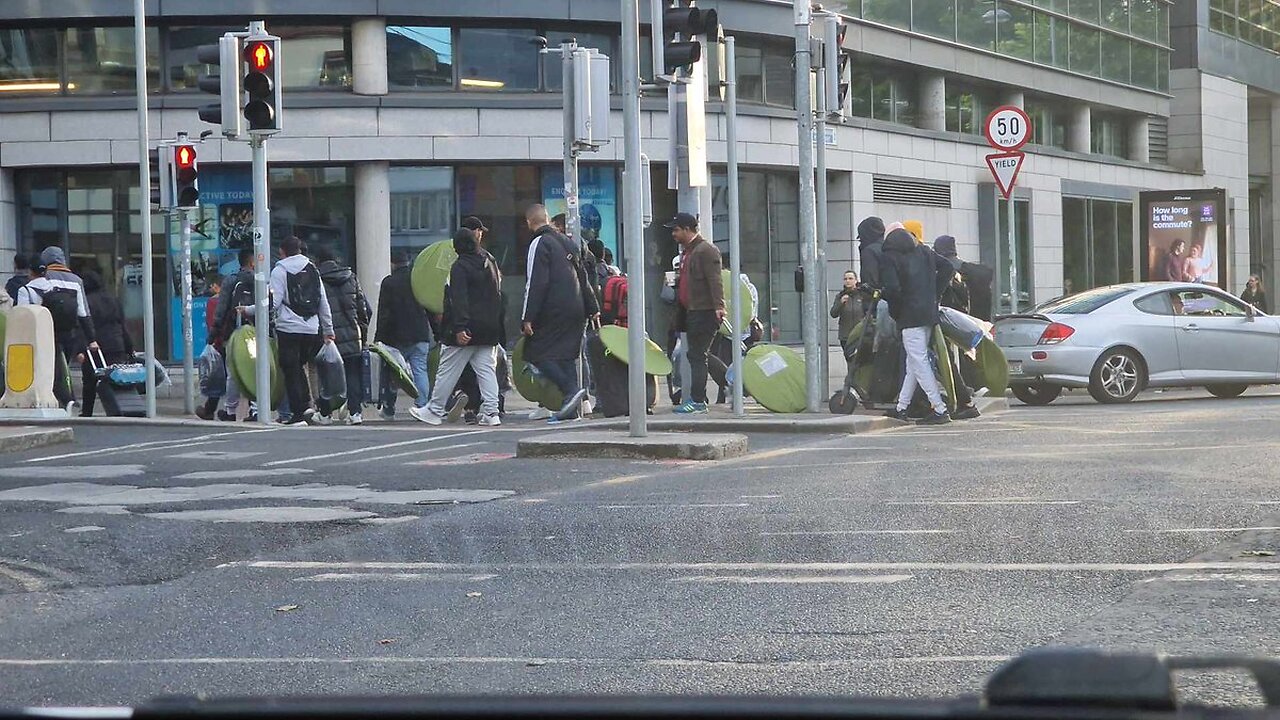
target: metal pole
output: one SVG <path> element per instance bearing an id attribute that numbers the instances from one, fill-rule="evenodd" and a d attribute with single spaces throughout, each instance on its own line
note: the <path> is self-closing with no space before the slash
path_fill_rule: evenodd
<path id="1" fill-rule="evenodd" d="M 817 286 L 818 301 L 816 318 L 818 323 L 817 337 L 820 363 L 819 381 L 820 397 L 830 396 L 829 348 L 827 318 L 821 313 L 828 300 L 826 248 L 828 233 L 828 215 L 827 211 L 828 181 L 825 138 L 827 123 L 827 107 L 825 87 L 827 68 L 821 67 L 817 70 L 816 123 L 816 227 L 816 261 L 817 273 L 813 280 Z"/>
<path id="2" fill-rule="evenodd" d="M 735 37 L 726 37 L 726 113 L 728 204 L 729 208 L 728 237 L 730 260 L 731 308 L 731 323 L 734 330 L 732 341 L 732 365 L 735 377 L 732 387 L 732 411 L 735 416 L 744 415 L 742 378 L 743 358 L 741 339 L 744 329 L 740 325 L 741 310 L 740 285 L 741 267 L 740 208 L 737 147 L 737 106 Z"/>
<path id="3" fill-rule="evenodd" d="M 581 239 L 579 228 L 580 221 L 578 197 L 578 169 L 574 115 L 574 70 L 573 55 L 577 47 L 576 42 L 571 39 L 563 42 L 561 47 L 562 61 L 562 92 L 564 141 L 563 172 L 564 179 L 563 188 L 566 208 L 565 215 L 566 234 L 577 241 Z"/>
<path id="4" fill-rule="evenodd" d="M 154 301 L 152 232 L 150 199 L 151 195 L 148 145 L 149 145 L 146 57 L 145 0 L 134 0 L 134 31 L 136 78 L 136 96 L 138 135 L 139 204 L 142 259 L 144 362 L 147 369 L 145 381 L 145 411 L 148 418 L 156 417 L 156 389 L 153 368 L 155 361 Z"/>
<path id="5" fill-rule="evenodd" d="M 1007 234 L 1009 245 L 1010 271 L 1009 276 L 1010 280 L 1009 285 L 1011 298 L 1010 303 L 1011 313 L 1015 314 L 1019 312 L 1019 305 L 1020 301 L 1017 276 L 1018 270 L 1015 219 L 1015 201 L 1011 191 L 1010 196 L 1006 199 L 1007 213 Z"/>
<path id="6" fill-rule="evenodd" d="M 798 125 L 799 163 L 799 250 L 805 277 L 802 308 L 802 330 L 806 371 L 806 408 L 808 412 L 819 412 L 821 405 L 821 361 L 818 340 L 820 319 L 817 295 L 819 288 L 817 280 L 819 271 L 817 264 L 814 171 L 814 123 L 810 79 L 811 58 L 810 43 L 810 29 L 811 17 L 810 0 L 793 0 L 795 23 L 796 112 Z"/>
<path id="7" fill-rule="evenodd" d="M 644 250 L 642 169 L 641 163 L 639 36 L 639 13 L 637 0 L 622 0 L 621 33 L 624 146 L 624 219 L 623 223 L 624 245 L 629 277 L 628 288 L 628 355 L 631 360 L 628 365 L 629 429 L 631 437 L 645 437 L 647 433 L 647 401 L 646 378 L 642 359 L 645 355 L 645 257 Z"/>
<path id="8" fill-rule="evenodd" d="M 268 425 L 272 423 L 271 360 L 269 331 L 270 325 L 270 303 L 268 283 L 268 274 L 270 267 L 270 228 L 267 180 L 267 162 L 264 137 L 256 136 L 251 138 L 253 180 L 255 274 L 254 279 L 255 299 L 256 366 L 255 370 L 259 424 Z"/>
<path id="9" fill-rule="evenodd" d="M 181 288 L 184 388 L 184 412 L 189 415 L 195 412 L 195 390 L 193 353 L 194 349 L 192 319 L 191 231 L 190 214 L 188 210 L 179 210 L 181 233 Z"/>

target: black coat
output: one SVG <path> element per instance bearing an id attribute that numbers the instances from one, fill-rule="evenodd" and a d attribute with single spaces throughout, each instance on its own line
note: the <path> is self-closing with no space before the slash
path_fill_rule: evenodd
<path id="1" fill-rule="evenodd" d="M 132 354 L 133 350 L 132 342 L 124 325 L 124 318 L 121 306 L 117 299 L 103 288 L 86 294 L 86 299 L 95 327 L 97 342 L 108 362 L 113 362 L 112 358 L 124 357 Z"/>
<path id="2" fill-rule="evenodd" d="M 433 339 L 427 310 L 415 300 L 411 285 L 411 269 L 409 264 L 395 269 L 383 281 L 380 289 L 377 314 L 376 340 L 393 347 L 404 347 L 421 342 L 429 342 Z"/>
<path id="3" fill-rule="evenodd" d="M 457 345 L 456 334 L 466 329 L 471 335 L 470 345 L 490 346 L 503 344 L 505 338 L 503 305 L 501 291 L 501 275 L 495 259 L 487 251 L 477 248 L 473 238 L 453 241 L 458 257 L 451 269 L 449 282 L 445 294 L 445 307 L 441 341 L 445 345 Z"/>
<path id="4" fill-rule="evenodd" d="M 890 313 L 900 328 L 931 327 L 938 322 L 939 297 L 956 271 L 949 260 L 938 255 L 930 248 L 916 243 L 912 235 L 904 230 L 894 230 L 885 240 L 880 279 L 883 285 L 883 297 L 887 301 Z"/>
<path id="5" fill-rule="evenodd" d="M 242 268 L 237 274 L 224 279 L 217 299 L 213 327 L 216 338 L 210 338 L 209 343 L 225 342 L 236 327 L 237 307 L 242 305 L 247 306 L 252 305 L 255 292 L 254 279 L 254 271 L 249 268 Z"/>
<path id="6" fill-rule="evenodd" d="M 322 281 L 325 285 L 325 294 L 330 308 L 336 344 L 339 352 L 343 357 L 358 356 L 363 347 L 372 311 L 352 269 L 340 265 L 335 261 L 329 260 L 321 263 L 318 268 Z"/>
<path id="7" fill-rule="evenodd" d="M 966 314 L 970 314 L 970 295 L 968 287 L 959 272 L 960 262 L 954 259 L 947 259 L 956 271 L 940 295 L 940 305 L 957 310 Z"/>
<path id="8" fill-rule="evenodd" d="M 526 343 L 526 358 L 535 363 L 541 360 L 571 360 L 580 356 L 586 318 L 598 314 L 599 307 L 582 262 L 579 244 L 568 239 L 548 225 L 539 229 L 532 240 L 529 250 L 529 266 L 522 320 L 532 324 L 533 334 Z"/>

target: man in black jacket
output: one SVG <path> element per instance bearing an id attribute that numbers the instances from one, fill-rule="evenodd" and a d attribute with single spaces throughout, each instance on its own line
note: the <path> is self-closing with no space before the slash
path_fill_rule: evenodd
<path id="1" fill-rule="evenodd" d="M 321 279 L 325 286 L 325 296 L 330 307 L 336 344 L 343 361 L 349 416 L 348 422 L 352 425 L 362 425 L 362 400 L 364 395 L 362 350 L 371 316 L 371 308 L 355 274 L 351 268 L 338 262 L 333 249 L 326 245 L 318 247 L 315 254 Z M 322 401 L 317 403 L 321 414 L 321 424 L 327 424 L 334 408 Z"/>
<path id="2" fill-rule="evenodd" d="M 566 401 L 560 411 L 551 418 L 552 422 L 576 418 L 586 394 L 579 380 L 578 362 L 582 349 L 585 325 L 589 318 L 598 319 L 599 309 L 595 294 L 591 291 L 579 246 L 552 227 L 545 206 L 533 204 L 526 213 L 526 223 L 534 235 L 528 250 L 526 287 L 522 316 L 522 333 L 526 336 L 525 357 L 563 392 Z"/>
<path id="3" fill-rule="evenodd" d="M 968 287 L 960 272 L 963 263 L 958 257 L 956 241 L 953 236 L 943 235 L 935 239 L 933 247 L 936 253 L 951 264 L 955 271 L 940 297 L 940 305 L 970 315 L 970 295 Z M 980 411 L 973 405 L 972 392 L 963 378 L 959 348 L 949 344 L 949 357 L 956 390 L 956 410 L 951 413 L 951 418 L 955 420 L 972 419 L 980 416 Z"/>
<path id="4" fill-rule="evenodd" d="M 890 233 L 884 242 L 883 263 L 879 269 L 884 298 L 888 304 L 890 314 L 902 332 L 902 344 L 906 359 L 906 371 L 895 409 L 886 413 L 891 417 L 907 421 L 906 411 L 918 387 L 923 388 L 934 412 L 922 420 L 920 424 L 943 424 L 950 421 L 940 387 L 929 360 L 929 339 L 938 319 L 938 298 L 955 272 L 949 261 L 939 256 L 928 247 L 917 243 L 909 232 L 898 228 Z"/>
<path id="5" fill-rule="evenodd" d="M 857 230 L 857 238 L 859 245 L 859 257 L 861 268 L 861 280 L 864 285 L 874 288 L 882 288 L 881 275 L 881 268 L 885 235 L 885 224 L 879 217 L 871 216 L 859 223 Z"/>
<path id="6" fill-rule="evenodd" d="M 458 256 L 451 269 L 449 283 L 446 289 L 441 341 L 442 345 L 436 383 L 426 408 L 410 408 L 410 415 L 425 423 L 436 426 L 443 422 L 446 401 L 453 392 L 465 366 L 470 365 L 476 376 L 482 398 L 478 424 L 484 426 L 500 426 L 496 366 L 496 351 L 503 334 L 503 321 L 500 272 L 494 257 L 480 247 L 473 230 L 463 227 L 454 234 L 453 244 Z"/>
<path id="7" fill-rule="evenodd" d="M 210 344 L 225 344 L 224 351 L 228 356 L 233 350 L 231 346 L 226 344 L 232 333 L 241 321 L 248 319 L 255 304 L 254 251 L 252 247 L 244 247 L 238 253 L 239 270 L 235 275 L 224 278 L 217 298 L 213 324 L 213 334 L 209 339 Z M 234 373 L 228 370 L 224 397 L 224 409 L 218 411 L 216 416 L 219 421 L 235 422 L 242 392 Z M 257 421 L 257 402 L 250 401 L 246 422 Z"/>
<path id="8" fill-rule="evenodd" d="M 379 294 L 375 340 L 398 349 L 408 362 L 418 393 L 414 403 L 416 408 L 425 408 L 430 397 L 430 378 L 428 368 L 428 357 L 432 340 L 431 326 L 427 311 L 414 297 L 411 282 L 411 262 L 409 252 L 395 249 L 392 254 L 392 272 L 383 280 Z M 384 373 L 381 394 L 381 413 L 384 419 L 392 419 L 395 413 L 396 389 L 391 383 L 389 373 Z"/>

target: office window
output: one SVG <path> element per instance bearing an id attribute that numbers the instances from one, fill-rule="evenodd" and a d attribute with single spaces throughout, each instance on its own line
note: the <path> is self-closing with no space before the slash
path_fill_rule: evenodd
<path id="1" fill-rule="evenodd" d="M 1068 7 L 1067 11 L 1071 16 L 1094 23 L 1098 23 L 1100 19 L 1100 4 L 1099 0 L 1068 0 Z M 1106 4 L 1111 4 L 1110 0 Z"/>
<path id="2" fill-rule="evenodd" d="M 981 0 L 957 0 L 957 25 L 958 29 L 957 40 L 962 44 L 977 48 L 991 50 L 995 50 L 995 38 L 999 15 L 992 2 Z"/>
<path id="3" fill-rule="evenodd" d="M 619 62 L 618 56 L 613 47 L 618 36 L 602 32 L 551 31 L 546 34 L 551 49 L 557 49 L 565 39 L 575 39 L 579 47 L 593 48 L 610 57 L 611 87 L 617 87 Z M 559 92 L 562 88 L 562 78 L 563 70 L 561 53 L 552 52 L 542 56 L 544 64 L 545 90 Z"/>
<path id="4" fill-rule="evenodd" d="M 956 83 L 948 83 L 945 98 L 946 129 L 949 131 L 975 135 L 980 135 L 984 132 L 982 124 L 988 112 L 999 103 L 986 91 Z"/>
<path id="5" fill-rule="evenodd" d="M 913 75 L 881 66 L 855 65 L 852 70 L 852 81 L 850 89 L 850 111 L 852 115 L 908 125 L 914 125 L 916 117 L 916 85 Z"/>
<path id="6" fill-rule="evenodd" d="M 946 39 L 954 39 L 956 35 L 956 8 L 954 0 L 915 0 L 911 3 L 912 19 L 912 29 L 921 33 Z"/>
<path id="7" fill-rule="evenodd" d="M 82 94 L 131 94 L 135 92 L 136 68 L 134 42 L 134 31 L 132 27 L 113 27 L 109 28 L 68 28 L 65 37 L 66 88 L 69 93 Z M 158 91 L 157 70 L 159 53 L 158 33 L 155 28 L 149 28 L 147 41 L 148 87 Z"/>
<path id="8" fill-rule="evenodd" d="M 1133 280 L 1133 203 L 1089 198 L 1063 197 L 1063 265 L 1064 293 L 1068 294 L 1102 286 Z"/>
<path id="9" fill-rule="evenodd" d="M 534 29 L 461 28 L 459 32 L 458 60 L 460 89 L 470 91 L 536 91 L 539 87 L 539 48 L 531 42 L 538 35 Z"/>
<path id="10" fill-rule="evenodd" d="M 1033 11 L 1015 3 L 999 0 L 996 4 L 996 17 L 997 51 L 1004 55 L 1027 60 L 1033 59 L 1034 15 Z"/>
<path id="11" fill-rule="evenodd" d="M 35 28 L 9 28 L 0 30 L 0 92 L 4 95 L 58 93 L 62 90 L 58 57 L 58 31 L 53 29 Z"/>
<path id="12" fill-rule="evenodd" d="M 872 21 L 903 28 L 909 28 L 911 21 L 911 3 L 899 0 L 863 0 L 863 18 Z"/>
<path id="13" fill-rule="evenodd" d="M 165 80 L 169 92 L 198 90 L 198 81 L 202 76 L 213 72 L 214 67 L 198 62 L 196 55 L 199 46 L 217 43 L 220 37 L 226 32 L 244 28 L 209 26 L 175 26 L 167 29 L 165 33 L 165 42 L 167 46 Z"/>
<path id="14" fill-rule="evenodd" d="M 281 65 L 282 84 L 285 89 L 339 89 L 350 88 L 352 80 L 348 34 L 346 28 L 335 26 L 311 26 L 281 27 L 273 26 L 270 31 L 282 39 L 281 55 L 286 59 Z"/>
<path id="15" fill-rule="evenodd" d="M 454 85 L 453 70 L 453 52 L 452 29 L 443 27 L 387 26 L 388 81 L 390 88 L 420 90 L 428 89 L 452 89 Z"/>
<path id="16" fill-rule="evenodd" d="M 1032 121 L 1033 131 L 1032 143 L 1066 149 L 1067 119 L 1068 114 L 1065 108 L 1056 111 L 1049 102 L 1027 102 L 1026 110 Z"/>
<path id="17" fill-rule="evenodd" d="M 474 214 L 482 219 L 491 232 L 486 235 L 486 248 L 495 256 L 504 274 L 509 278 L 519 277 L 522 289 L 527 249 L 532 235 L 524 221 L 524 213 L 530 204 L 544 202 L 540 168 L 535 165 L 503 166 L 474 165 L 457 167 L 455 178 L 459 218 Z"/>
<path id="18" fill-rule="evenodd" d="M 1133 85 L 1153 89 L 1162 89 L 1159 60 L 1162 53 L 1152 46 L 1138 43 L 1132 43 L 1131 80 Z"/>
<path id="19" fill-rule="evenodd" d="M 274 243 L 292 234 L 305 241 L 312 250 L 322 246 L 332 248 L 336 255 L 351 266 L 355 266 L 354 219 L 354 174 L 351 168 L 342 166 L 309 166 L 288 168 L 272 167 L 269 174 L 271 237 Z"/>
<path id="20" fill-rule="evenodd" d="M 1100 69 L 1100 30 L 1072 25 L 1069 28 L 1069 68 L 1074 71 L 1089 75 L 1098 76 Z"/>
<path id="21" fill-rule="evenodd" d="M 1101 39 L 1101 73 L 1104 78 L 1130 84 L 1130 52 L 1131 44 L 1129 40 L 1120 36 L 1104 33 Z"/>
<path id="22" fill-rule="evenodd" d="M 1068 65 L 1068 28 L 1069 22 L 1059 17 L 1042 13 L 1036 13 L 1034 20 L 1034 61 L 1044 64 L 1065 69 Z"/>
<path id="23" fill-rule="evenodd" d="M 450 239 L 457 226 L 454 210 L 453 170 L 449 167 L 392 167 L 389 172 L 391 215 L 391 245 L 393 249 L 405 249 L 416 253 L 434 242 Z"/>
<path id="24" fill-rule="evenodd" d="M 795 81 L 795 71 L 792 63 L 793 47 L 784 42 L 771 41 L 755 38 L 739 38 L 736 49 L 737 55 L 737 68 L 738 100 L 745 102 L 753 102 L 784 107 L 794 107 Z"/>
<path id="25" fill-rule="evenodd" d="M 1091 148 L 1093 153 L 1115 157 L 1124 158 L 1128 156 L 1128 129 L 1126 120 L 1119 116 L 1100 113 L 1094 113 L 1091 120 Z"/>

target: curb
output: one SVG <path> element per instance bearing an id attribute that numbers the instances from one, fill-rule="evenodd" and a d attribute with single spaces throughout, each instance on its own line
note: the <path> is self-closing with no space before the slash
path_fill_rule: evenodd
<path id="1" fill-rule="evenodd" d="M 23 451 L 54 444 L 70 443 L 74 441 L 74 431 L 68 427 L 61 427 L 53 429 L 38 429 L 28 426 L 19 428 L 14 432 L 0 432 L 0 453 Z"/>
<path id="2" fill-rule="evenodd" d="M 736 434 L 688 433 L 658 433 L 642 438 L 630 438 L 614 432 L 595 432 L 586 430 L 520 439 L 517 446 L 517 458 L 613 458 L 667 460 L 671 459 L 692 460 L 720 460 L 745 454 L 748 448 L 747 436 Z"/>

